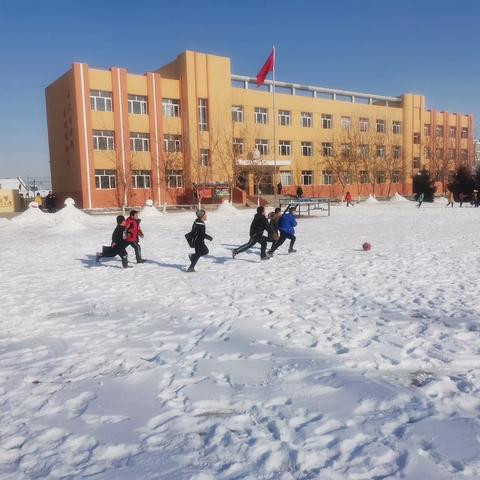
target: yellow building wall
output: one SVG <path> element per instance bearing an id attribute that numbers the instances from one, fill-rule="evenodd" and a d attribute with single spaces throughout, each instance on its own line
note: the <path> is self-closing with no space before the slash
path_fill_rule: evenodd
<path id="1" fill-rule="evenodd" d="M 0 189 L 0 213 L 10 213 L 17 212 L 21 211 L 21 202 L 20 195 L 18 190 L 14 190 Z"/>

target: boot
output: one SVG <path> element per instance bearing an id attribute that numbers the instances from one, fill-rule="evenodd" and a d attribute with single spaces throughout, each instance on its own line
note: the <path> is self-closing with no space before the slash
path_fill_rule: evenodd
<path id="1" fill-rule="evenodd" d="M 235 250 L 232 250 L 232 259 L 235 259 L 236 255 L 237 254 Z"/>
<path id="2" fill-rule="evenodd" d="M 143 259 L 140 257 L 139 257 L 136 259 L 137 263 L 137 264 L 144 263 L 145 263 L 145 259 Z"/>
<path id="3" fill-rule="evenodd" d="M 102 254 L 99 252 L 97 252 L 96 255 L 96 263 L 99 263 L 101 258 L 102 258 Z"/>
<path id="4" fill-rule="evenodd" d="M 122 257 L 122 267 L 125 268 L 130 268 L 128 264 L 128 257 Z"/>
<path id="5" fill-rule="evenodd" d="M 263 256 L 262 255 L 261 260 L 268 260 L 272 257 L 265 255 L 267 256 Z"/>
<path id="6" fill-rule="evenodd" d="M 187 270 L 188 273 L 195 272 L 195 271 L 194 267 L 190 266 Z"/>
<path id="7" fill-rule="evenodd" d="M 297 250 L 292 248 L 289 248 L 288 252 L 291 253 L 296 253 Z"/>

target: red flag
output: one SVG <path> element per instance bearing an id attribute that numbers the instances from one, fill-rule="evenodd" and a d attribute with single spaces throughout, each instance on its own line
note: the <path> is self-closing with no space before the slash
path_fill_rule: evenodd
<path id="1" fill-rule="evenodd" d="M 257 87 L 261 86 L 264 82 L 267 75 L 274 70 L 275 64 L 275 49 L 272 49 L 272 51 L 270 55 L 263 66 L 258 73 L 256 77 L 257 81 L 257 83 L 256 81 Z"/>

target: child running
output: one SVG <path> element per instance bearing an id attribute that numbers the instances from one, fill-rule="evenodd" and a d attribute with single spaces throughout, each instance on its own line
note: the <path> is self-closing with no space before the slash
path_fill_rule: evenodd
<path id="1" fill-rule="evenodd" d="M 118 254 L 121 258 L 123 268 L 128 268 L 128 257 L 127 253 L 125 249 L 128 243 L 125 239 L 125 218 L 122 214 L 116 217 L 117 225 L 112 235 L 112 241 L 111 246 L 108 247 L 104 246 L 101 253 L 99 252 L 96 253 L 96 262 L 98 263 L 100 259 L 105 257 L 110 258 L 114 257 Z"/>
<path id="2" fill-rule="evenodd" d="M 144 235 L 140 227 L 140 223 L 141 221 L 138 217 L 138 210 L 131 210 L 128 218 L 125 223 L 126 236 L 126 240 L 130 246 L 134 249 L 137 263 L 144 263 L 145 261 L 141 255 L 141 248 L 139 242 L 139 237 L 143 238 Z"/>
<path id="3" fill-rule="evenodd" d="M 207 214 L 205 210 L 201 209 L 196 212 L 196 217 L 197 217 L 192 226 L 191 235 L 190 233 L 192 239 L 191 242 L 195 249 L 195 254 L 189 254 L 190 264 L 189 269 L 188 267 L 187 272 L 195 272 L 195 267 L 200 257 L 207 255 L 209 253 L 209 249 L 205 244 L 205 238 L 212 242 L 213 238 L 206 233 L 206 229 L 205 222 L 207 219 Z"/>
<path id="4" fill-rule="evenodd" d="M 290 239 L 290 243 L 288 251 L 290 253 L 295 253 L 296 251 L 293 247 L 295 243 L 296 239 L 295 234 L 295 226 L 297 226 L 297 222 L 294 215 L 296 209 L 295 205 L 291 207 L 289 207 L 288 211 L 282 215 L 278 222 L 278 225 L 280 233 L 280 237 L 278 241 L 273 244 L 271 250 L 270 248 L 269 254 L 271 255 L 284 243 L 287 238 Z"/>

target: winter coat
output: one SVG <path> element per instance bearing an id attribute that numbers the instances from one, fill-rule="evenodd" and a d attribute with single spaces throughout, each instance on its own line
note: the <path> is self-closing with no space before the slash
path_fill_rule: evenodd
<path id="1" fill-rule="evenodd" d="M 279 223 L 279 217 L 275 215 L 271 217 L 269 223 L 274 233 L 277 235 L 279 234 L 278 221 Z"/>
<path id="2" fill-rule="evenodd" d="M 128 243 L 125 239 L 125 227 L 121 225 L 117 225 L 112 235 L 112 247 L 115 247 L 119 249 L 124 248 L 128 245 Z"/>
<path id="3" fill-rule="evenodd" d="M 139 242 L 139 236 L 143 237 L 143 233 L 140 227 L 140 221 L 132 217 L 127 218 L 125 223 L 126 237 L 127 242 Z"/>
<path id="4" fill-rule="evenodd" d="M 351 201 L 352 203 L 352 197 L 350 193 L 348 193 L 347 195 L 346 193 L 345 200 L 345 201 L 350 203 Z"/>
<path id="5" fill-rule="evenodd" d="M 204 244 L 205 239 L 212 241 L 213 239 L 211 236 L 206 233 L 206 227 L 204 222 L 200 219 L 196 219 L 192 225 L 192 229 L 195 246 L 197 246 L 200 244 Z"/>
<path id="6" fill-rule="evenodd" d="M 256 213 L 252 222 L 250 226 L 250 237 L 258 236 L 262 236 L 264 231 L 267 231 L 267 234 L 272 235 L 274 234 L 274 232 L 266 217 L 262 214 Z"/>
<path id="7" fill-rule="evenodd" d="M 279 228 L 280 232 L 289 234 L 294 235 L 295 231 L 294 227 L 297 226 L 297 222 L 293 214 L 289 213 L 286 213 L 280 218 L 279 223 Z"/>
<path id="8" fill-rule="evenodd" d="M 45 204 L 46 208 L 55 208 L 56 204 L 56 196 L 53 194 L 48 194 L 45 198 Z"/>

